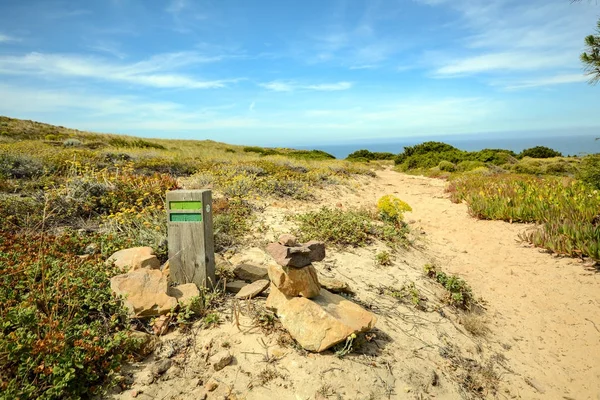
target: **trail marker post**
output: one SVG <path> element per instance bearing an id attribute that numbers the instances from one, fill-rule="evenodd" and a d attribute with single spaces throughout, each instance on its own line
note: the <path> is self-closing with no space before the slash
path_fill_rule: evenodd
<path id="1" fill-rule="evenodd" d="M 215 282 L 215 269 L 212 209 L 212 192 L 208 190 L 177 190 L 167 192 L 168 251 L 170 270 L 170 280 L 178 284 L 195 283 L 198 288 L 211 287 Z"/>

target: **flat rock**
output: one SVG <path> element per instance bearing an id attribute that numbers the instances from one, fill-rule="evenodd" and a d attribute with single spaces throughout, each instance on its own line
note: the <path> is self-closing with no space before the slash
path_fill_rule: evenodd
<path id="1" fill-rule="evenodd" d="M 233 272 L 236 277 L 241 280 L 252 282 L 259 280 L 266 279 L 268 276 L 268 272 L 267 268 L 261 266 L 257 266 L 250 264 L 240 264 L 235 267 Z"/>
<path id="2" fill-rule="evenodd" d="M 307 350 L 321 352 L 338 343 L 345 341 L 350 335 L 368 331 L 374 327 L 376 322 L 375 316 L 358 305 L 340 296 L 323 289 L 320 290 L 320 295 L 312 299 L 301 297 L 287 297 L 274 285 L 270 286 L 270 294 L 265 305 L 275 311 L 281 322 L 295 340 Z"/>
<path id="3" fill-rule="evenodd" d="M 299 268 L 307 266 L 311 263 L 310 253 L 310 249 L 304 246 L 296 247 L 288 247 L 278 243 L 270 243 L 265 250 L 272 256 L 276 263 L 282 266 Z"/>
<path id="4" fill-rule="evenodd" d="M 243 287 L 249 285 L 245 281 L 237 280 L 229 282 L 226 283 L 226 291 L 230 293 L 238 293 Z"/>
<path id="5" fill-rule="evenodd" d="M 192 299 L 200 296 L 200 292 L 198 288 L 195 283 L 186 283 L 188 284 L 183 284 L 173 287 L 169 287 L 167 293 L 170 297 L 175 297 L 181 306 L 185 306 L 189 305 Z"/>
<path id="6" fill-rule="evenodd" d="M 347 283 L 335 278 L 331 278 L 320 275 L 318 279 L 321 286 L 326 289 L 334 293 L 338 293 L 355 294 L 351 289 Z"/>
<path id="7" fill-rule="evenodd" d="M 311 265 L 302 268 L 284 267 L 272 264 L 268 268 L 270 281 L 285 295 L 291 297 L 302 296 L 306 298 L 311 298 L 319 295 L 321 289 L 315 268 Z"/>
<path id="8" fill-rule="evenodd" d="M 278 239 L 278 243 L 284 246 L 293 247 L 297 245 L 298 244 L 297 239 L 294 235 L 288 234 L 281 234 Z"/>
<path id="9" fill-rule="evenodd" d="M 147 268 L 156 269 L 160 268 L 160 263 L 151 247 L 136 247 L 121 250 L 114 253 L 107 259 L 107 263 L 113 264 L 124 271 L 132 271 L 143 268 Z"/>
<path id="10" fill-rule="evenodd" d="M 227 366 L 232 362 L 233 358 L 233 357 L 229 351 L 225 350 L 224 350 L 212 356 L 209 361 L 211 365 L 212 365 L 215 371 L 219 371 Z"/>
<path id="11" fill-rule="evenodd" d="M 259 280 L 249 284 L 248 284 L 241 288 L 235 297 L 241 299 L 249 299 L 253 298 L 261 293 L 269 287 L 270 281 L 268 280 Z"/>
<path id="12" fill-rule="evenodd" d="M 135 340 L 134 349 L 135 353 L 138 359 L 142 359 L 146 357 L 154 351 L 160 342 L 160 340 L 157 336 L 149 334 L 144 332 L 138 331 L 130 331 L 130 337 Z"/>
<path id="13" fill-rule="evenodd" d="M 151 368 L 151 372 L 154 376 L 158 376 L 164 373 L 171 367 L 172 363 L 173 362 L 169 359 L 164 359 L 155 363 Z"/>
<path id="14" fill-rule="evenodd" d="M 267 254 L 261 249 L 257 247 L 255 247 L 248 249 L 244 250 L 235 254 L 229 258 L 229 262 L 233 265 L 244 264 L 258 265 L 262 265 L 266 264 L 267 260 Z"/>
<path id="15" fill-rule="evenodd" d="M 111 290 L 118 296 L 124 297 L 124 304 L 129 310 L 130 317 L 151 317 L 165 314 L 177 306 L 177 299 L 167 294 L 167 279 L 160 270 L 143 268 L 111 278 Z"/>

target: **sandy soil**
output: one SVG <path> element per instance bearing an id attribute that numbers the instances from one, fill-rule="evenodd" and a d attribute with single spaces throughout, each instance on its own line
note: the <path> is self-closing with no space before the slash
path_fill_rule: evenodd
<path id="1" fill-rule="evenodd" d="M 375 254 L 387 248 L 383 244 L 341 251 L 329 249 L 327 259 L 315 265 L 320 274 L 347 281 L 356 292 L 354 300 L 378 315 L 377 327 L 369 341 L 357 347 L 355 352 L 340 358 L 331 351 L 311 355 L 295 347 L 277 325 L 261 331 L 257 321 L 264 313 L 264 297 L 241 303 L 229 298 L 222 308 L 222 322 L 217 328 L 203 329 L 197 324 L 187 333 L 176 331 L 161 337 L 162 345 L 150 358 L 127 368 L 134 384 L 129 390 L 107 396 L 116 399 L 175 399 L 202 398 L 206 391 L 203 386 L 212 379 L 218 386 L 207 398 L 272 399 L 449 399 L 472 398 L 565 399 L 600 399 L 600 275 L 576 260 L 555 257 L 519 243 L 516 236 L 527 226 L 494 221 L 477 221 L 469 216 L 465 205 L 452 204 L 444 192 L 445 181 L 409 176 L 386 170 L 377 173 L 377 178 L 364 178 L 348 186 L 341 186 L 318 193 L 318 201 L 310 203 L 276 202 L 268 205 L 260 217 L 268 232 L 259 234 L 254 245 L 260 247 L 293 227 L 287 216 L 324 205 L 336 207 L 374 206 L 378 198 L 386 194 L 394 194 L 409 203 L 414 211 L 404 217 L 410 223 L 414 247 L 394 253 L 393 265 L 384 267 L 376 265 Z M 460 275 L 471 285 L 476 295 L 483 298 L 485 310 L 478 315 L 465 315 L 440 302 L 444 291 L 422 274 L 425 263 L 434 263 L 446 271 Z M 399 288 L 412 282 L 417 287 L 426 306 L 422 310 L 388 295 L 385 288 Z M 233 364 L 216 373 L 207 363 L 212 354 L 227 348 L 235 357 Z M 232 260 L 268 264 L 268 257 L 255 248 L 228 255 Z M 478 321 L 490 330 L 485 336 L 473 336 L 462 323 L 469 317 Z M 150 368 L 161 359 L 170 358 L 174 365 L 161 377 L 151 378 Z"/>

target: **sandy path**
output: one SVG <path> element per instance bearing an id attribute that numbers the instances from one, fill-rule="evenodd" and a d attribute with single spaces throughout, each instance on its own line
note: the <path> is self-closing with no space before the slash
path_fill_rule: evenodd
<path id="1" fill-rule="evenodd" d="M 503 376 L 512 389 L 526 398 L 600 399 L 600 274 L 587 270 L 577 260 L 557 258 L 516 242 L 518 233 L 526 229 L 523 225 L 494 221 L 479 221 L 469 216 L 465 205 L 452 204 L 444 193 L 445 181 L 406 175 L 387 170 L 378 172 L 378 180 L 362 190 L 363 200 L 372 204 L 381 195 L 392 193 L 411 204 L 414 211 L 405 218 L 416 220 L 415 226 L 420 227 L 426 232 L 427 246 L 442 268 L 463 277 L 486 302 L 494 340 L 503 345 L 514 373 Z"/>

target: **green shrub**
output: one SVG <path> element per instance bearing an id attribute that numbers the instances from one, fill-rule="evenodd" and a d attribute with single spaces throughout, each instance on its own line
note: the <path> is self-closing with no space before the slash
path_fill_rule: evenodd
<path id="1" fill-rule="evenodd" d="M 256 153 L 262 156 L 275 155 L 281 155 L 282 153 L 274 149 L 269 149 L 256 146 L 248 146 L 243 148 L 243 151 L 249 153 Z"/>
<path id="2" fill-rule="evenodd" d="M 577 178 L 586 183 L 597 189 L 600 189 L 600 157 L 599 153 L 594 155 L 589 155 L 583 158 L 579 166 L 577 174 Z"/>
<path id="3" fill-rule="evenodd" d="M 136 139 L 130 140 L 118 137 L 116 138 L 111 138 L 108 142 L 109 146 L 120 148 L 132 148 L 149 149 L 166 150 L 166 147 L 157 143 L 152 142 L 142 139 Z"/>
<path id="4" fill-rule="evenodd" d="M 63 141 L 63 146 L 66 147 L 80 147 L 82 146 L 82 142 L 80 140 L 71 138 L 69 139 L 65 139 L 67 140 Z"/>
<path id="5" fill-rule="evenodd" d="M 392 153 L 386 152 L 372 152 L 363 148 L 362 150 L 358 150 L 348 155 L 346 159 L 350 161 L 361 161 L 384 160 L 392 160 L 397 156 Z"/>
<path id="6" fill-rule="evenodd" d="M 526 149 L 521 152 L 519 156 L 521 158 L 525 157 L 538 158 L 543 158 L 562 157 L 561 153 L 550 148 L 543 146 L 538 146 Z"/>
<path id="7" fill-rule="evenodd" d="M 298 159 L 311 160 L 326 160 L 335 159 L 335 156 L 320 150 L 296 150 L 286 154 L 286 156 Z"/>
<path id="8" fill-rule="evenodd" d="M 0 383 L 1 397 L 7 399 L 27 398 L 52 399 L 89 397 L 100 393 L 104 385 L 110 382 L 135 345 L 127 332 L 127 322 L 126 311 L 120 302 L 112 296 L 108 276 L 118 272 L 103 263 L 102 254 L 84 260 L 77 257 L 90 242 L 70 234 L 57 237 L 31 236 L 0 234 Z"/>
<path id="9" fill-rule="evenodd" d="M 484 167 L 485 169 L 485 163 L 480 161 L 463 161 L 459 163 L 456 166 L 457 171 L 461 172 L 465 172 L 475 170 L 473 169 Z"/>
<path id="10" fill-rule="evenodd" d="M 447 274 L 431 264 L 426 264 L 424 269 L 427 276 L 435 280 L 445 288 L 448 292 L 447 300 L 449 304 L 462 309 L 469 310 L 475 304 L 475 300 L 473 296 L 472 290 L 468 284 L 461 278 L 455 275 L 448 276 Z"/>
<path id="11" fill-rule="evenodd" d="M 456 165 L 448 161 L 447 161 L 444 160 L 439 163 L 438 168 L 442 171 L 451 172 L 455 172 L 456 170 Z"/>
<path id="12" fill-rule="evenodd" d="M 297 235 L 303 240 L 319 240 L 339 246 L 363 246 L 371 243 L 375 238 L 394 246 L 405 243 L 406 228 L 389 223 L 376 224 L 372 214 L 364 210 L 350 210 L 346 211 L 324 207 L 319 210 L 297 216 L 298 225 Z"/>
<path id="13" fill-rule="evenodd" d="M 5 152 L 0 152 L 0 176 L 3 176 L 7 178 L 22 179 L 30 179 L 42 176 L 45 172 L 43 163 L 39 159 L 31 157 L 32 156 L 21 154 L 12 154 Z"/>

